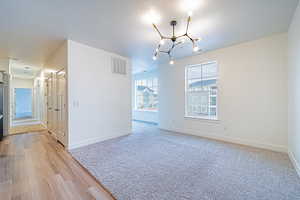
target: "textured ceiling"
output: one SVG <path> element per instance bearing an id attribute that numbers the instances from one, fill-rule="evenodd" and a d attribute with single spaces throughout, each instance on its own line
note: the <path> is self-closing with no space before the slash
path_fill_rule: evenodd
<path id="1" fill-rule="evenodd" d="M 181 7 L 183 0 L 90 0 L 86 1 L 76 0 L 1 0 L 0 5 L 0 58 L 9 57 L 18 58 L 22 62 L 32 65 L 42 65 L 46 58 L 67 38 L 95 47 L 121 54 L 132 58 L 135 71 L 149 69 L 165 59 L 160 57 L 157 62 L 152 61 L 152 55 L 159 37 L 149 24 L 145 24 L 141 18 L 150 8 L 155 10 L 161 15 L 161 22 L 158 26 L 164 34 L 171 34 L 169 21 L 176 18 L 179 22 L 178 30 L 185 26 L 186 14 Z M 211 50 L 272 34 L 287 31 L 291 18 L 299 0 L 199 0 L 200 6 L 194 11 L 190 31 L 191 35 L 196 37 L 200 36 L 204 39 L 198 43 L 203 50 Z M 185 45 L 174 52 L 176 57 L 188 56 L 193 54 L 189 45 Z"/>

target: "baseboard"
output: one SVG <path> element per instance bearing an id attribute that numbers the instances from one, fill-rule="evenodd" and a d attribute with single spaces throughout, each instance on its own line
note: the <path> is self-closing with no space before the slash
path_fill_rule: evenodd
<path id="1" fill-rule="evenodd" d="M 291 160 L 294 167 L 299 177 L 300 177 L 300 164 L 296 159 L 293 152 L 290 150 L 288 150 L 288 154 L 290 159 Z"/>
<path id="2" fill-rule="evenodd" d="M 248 146 L 265 149 L 274 151 L 279 152 L 286 153 L 288 152 L 287 147 L 278 145 L 268 144 L 260 143 L 253 141 L 246 140 L 242 139 L 225 136 L 215 135 L 217 134 L 205 134 L 197 132 L 197 134 L 193 134 L 194 131 L 193 130 L 187 131 L 178 130 L 178 129 L 173 130 L 162 128 L 160 128 L 160 129 L 168 131 L 173 131 L 184 134 L 202 137 L 210 139 L 212 139 L 227 142 L 237 144 Z"/>
<path id="3" fill-rule="evenodd" d="M 101 136 L 88 139 L 85 140 L 81 142 L 73 144 L 68 145 L 68 148 L 66 149 L 70 150 L 78 148 L 89 145 L 100 142 L 107 140 L 116 138 L 129 135 L 131 134 L 127 132 L 126 133 L 122 132 L 123 133 L 113 134 L 113 136 L 105 137 Z"/>
<path id="4" fill-rule="evenodd" d="M 140 120 L 133 119 L 132 121 L 137 122 L 144 123 L 148 124 L 157 125 L 159 124 L 156 122 L 152 122 L 148 121 Z"/>

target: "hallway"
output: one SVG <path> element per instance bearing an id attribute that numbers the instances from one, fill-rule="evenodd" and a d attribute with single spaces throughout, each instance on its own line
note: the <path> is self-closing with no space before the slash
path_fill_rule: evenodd
<path id="1" fill-rule="evenodd" d="M 74 200 L 78 199 L 85 200 L 95 199 L 108 200 L 113 198 L 95 181 L 95 179 L 91 176 L 72 158 L 69 153 L 46 132 L 41 132 L 37 133 L 30 133 L 6 137 L 0 144 L 0 197 L 5 200 L 16 199 L 45 199 L 53 200 L 57 199 Z"/>

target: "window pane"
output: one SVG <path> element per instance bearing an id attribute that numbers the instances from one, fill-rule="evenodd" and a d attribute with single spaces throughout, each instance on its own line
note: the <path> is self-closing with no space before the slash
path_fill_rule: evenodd
<path id="1" fill-rule="evenodd" d="M 205 79 L 215 77 L 217 76 L 217 67 L 216 63 L 208 63 L 210 64 L 206 64 L 202 65 L 202 78 Z"/>
<path id="2" fill-rule="evenodd" d="M 201 65 L 196 65 L 198 66 L 189 67 L 187 73 L 188 76 L 191 81 L 194 79 L 201 79 Z"/>
<path id="3" fill-rule="evenodd" d="M 210 115 L 215 116 L 216 116 L 216 109 L 217 108 L 213 107 L 211 108 L 210 109 Z"/>
<path id="4" fill-rule="evenodd" d="M 208 64 L 198 65 L 192 66 L 187 68 L 186 79 L 187 85 L 186 96 L 187 102 L 186 109 L 186 115 L 194 117 L 211 118 L 215 119 L 217 115 L 217 63 L 210 63 Z"/>
<path id="5" fill-rule="evenodd" d="M 140 80 L 139 84 L 136 87 L 136 109 L 146 111 L 156 111 L 158 108 L 158 98 L 157 85 L 155 86 L 154 84 L 155 82 L 153 78 L 151 79 Z M 156 82 L 157 84 L 157 80 L 156 78 Z"/>
<path id="6" fill-rule="evenodd" d="M 212 106 L 216 106 L 216 96 L 212 96 L 214 97 L 210 97 L 211 99 L 210 103 Z"/>
<path id="7" fill-rule="evenodd" d="M 153 84 L 156 88 L 158 85 L 158 80 L 159 79 L 155 78 L 153 80 Z"/>

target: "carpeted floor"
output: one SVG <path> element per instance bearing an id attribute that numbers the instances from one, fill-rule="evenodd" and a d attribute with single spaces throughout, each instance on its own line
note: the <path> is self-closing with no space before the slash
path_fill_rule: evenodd
<path id="1" fill-rule="evenodd" d="M 287 155 L 270 151 L 215 141 L 202 138 L 161 131 L 154 126 L 135 123 L 134 134 L 76 149 L 71 152 L 74 157 L 86 168 L 119 200 L 296 200 L 300 199 L 300 180 Z"/>

